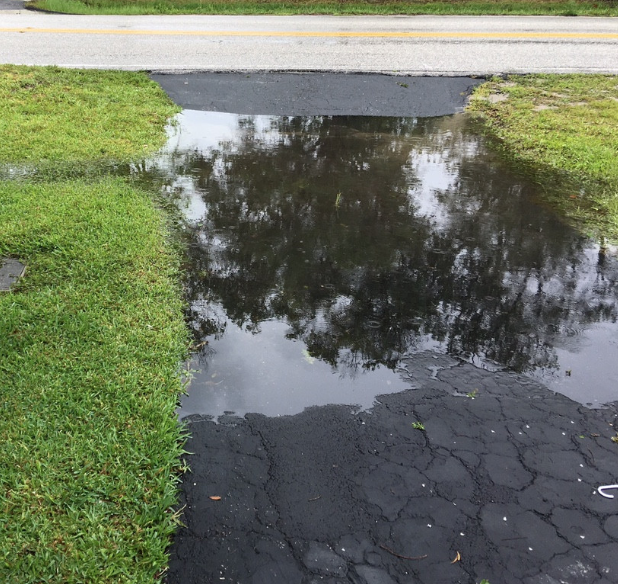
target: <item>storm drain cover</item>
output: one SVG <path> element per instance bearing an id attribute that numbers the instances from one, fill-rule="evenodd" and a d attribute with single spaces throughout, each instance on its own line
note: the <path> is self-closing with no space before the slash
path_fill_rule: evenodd
<path id="1" fill-rule="evenodd" d="M 26 266 L 20 262 L 16 260 L 8 258 L 0 258 L 0 291 L 9 291 L 11 286 L 20 278 L 23 276 Z"/>

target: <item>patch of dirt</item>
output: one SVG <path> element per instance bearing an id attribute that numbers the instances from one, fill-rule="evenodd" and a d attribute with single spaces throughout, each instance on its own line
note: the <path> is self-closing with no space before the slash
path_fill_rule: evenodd
<path id="1" fill-rule="evenodd" d="M 491 94 L 485 99 L 489 102 L 493 104 L 501 102 L 508 100 L 508 95 L 500 93 L 496 93 L 498 94 Z"/>

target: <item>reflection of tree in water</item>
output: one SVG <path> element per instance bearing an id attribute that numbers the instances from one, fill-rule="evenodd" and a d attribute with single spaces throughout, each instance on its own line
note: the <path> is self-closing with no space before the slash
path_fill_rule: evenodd
<path id="1" fill-rule="evenodd" d="M 504 177 L 502 169 L 484 153 L 478 139 L 464 129 L 463 116 L 430 120 L 382 118 L 271 118 L 269 128 L 258 127 L 252 118 L 240 119 L 237 138 L 214 150 L 186 152 L 176 163 L 176 173 L 191 175 L 206 204 L 207 214 L 196 230 L 191 259 L 195 267 L 188 283 L 190 300 L 220 303 L 231 321 L 251 330 L 259 330 L 260 321 L 283 317 L 290 325 L 289 336 L 304 340 L 311 354 L 335 365 L 372 367 L 381 362 L 391 366 L 428 336 L 444 343 L 450 353 L 479 355 L 519 371 L 556 365 L 552 346 L 557 336 L 591 322 L 616 318 L 614 270 L 594 267 L 584 256 L 585 241 L 530 203 L 526 185 Z M 218 325 L 202 321 L 203 333 L 212 333 Z"/>

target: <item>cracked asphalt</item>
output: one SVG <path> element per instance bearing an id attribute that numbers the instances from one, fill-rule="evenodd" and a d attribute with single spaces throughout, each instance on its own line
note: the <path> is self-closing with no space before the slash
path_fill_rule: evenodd
<path id="1" fill-rule="evenodd" d="M 176 537 L 168 579 L 169 583 L 312 584 L 478 583 L 484 578 L 492 584 L 609 584 L 618 582 L 618 499 L 602 498 L 595 490 L 601 485 L 615 482 L 618 477 L 618 444 L 613 443 L 618 407 L 590 410 L 522 376 L 486 371 L 447 357 L 424 354 L 407 359 L 402 373 L 409 381 L 411 390 L 382 397 L 372 411 L 358 412 L 343 406 L 315 407 L 295 416 L 272 418 L 252 414 L 243 419 L 230 417 L 217 424 L 200 416 L 190 419 L 189 463 L 193 469 L 183 482 L 184 527 Z"/>
<path id="2" fill-rule="evenodd" d="M 400 373 L 409 388 L 405 392 L 380 397 L 373 409 L 363 412 L 350 406 L 312 407 L 295 416 L 270 417 L 251 413 L 243 418 L 228 416 L 216 423 L 207 417 L 185 417 L 190 435 L 186 459 L 192 470 L 183 476 L 181 499 L 183 528 L 178 531 L 172 549 L 167 584 L 211 584 L 217 582 L 243 584 L 477 584 L 486 579 L 490 584 L 618 584 L 618 489 L 614 500 L 600 496 L 597 487 L 618 482 L 618 444 L 612 441 L 618 427 L 618 403 L 599 409 L 589 409 L 524 376 L 484 370 L 444 355 L 422 353 L 405 358 Z M 262 79 L 259 91 L 263 105 L 291 114 L 341 106 L 328 89 L 342 84 L 349 89 L 339 95 L 356 95 L 361 82 L 364 104 L 397 103 L 379 97 L 385 86 L 384 78 L 360 79 L 354 76 L 304 78 L 268 75 Z M 247 111 L 257 88 L 247 88 L 244 76 L 155 76 L 182 105 L 203 109 L 227 107 L 221 95 L 247 97 L 234 106 Z M 444 80 L 440 91 L 414 78 L 407 115 L 419 115 L 417 108 L 437 107 L 442 114 L 442 100 L 431 100 L 435 90 L 450 95 L 452 113 L 462 108 L 471 80 Z M 293 86 L 310 87 L 311 91 L 296 91 Z"/>

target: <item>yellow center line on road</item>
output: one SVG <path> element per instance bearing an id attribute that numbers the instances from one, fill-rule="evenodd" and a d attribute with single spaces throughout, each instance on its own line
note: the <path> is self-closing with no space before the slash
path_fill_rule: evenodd
<path id="1" fill-rule="evenodd" d="M 119 29 L 74 29 L 21 27 L 23 28 L 0 28 L 0 32 L 19 33 L 36 33 L 100 35 L 153 36 L 193 36 L 216 37 L 290 37 L 365 38 L 447 38 L 470 39 L 566 39 L 618 39 L 618 33 L 521 32 L 447 32 L 429 31 L 407 32 L 389 32 L 305 31 L 193 31 L 171 30 L 141 30 Z"/>

